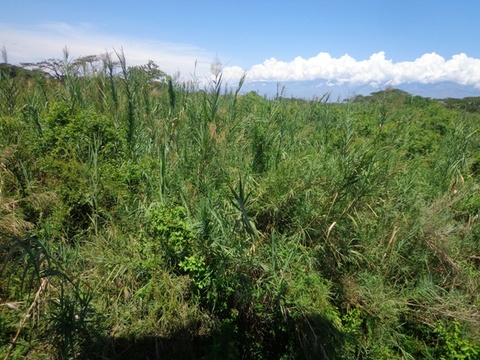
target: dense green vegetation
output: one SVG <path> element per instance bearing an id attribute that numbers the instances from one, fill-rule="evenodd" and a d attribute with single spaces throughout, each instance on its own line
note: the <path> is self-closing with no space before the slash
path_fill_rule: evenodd
<path id="1" fill-rule="evenodd" d="M 0 83 L 0 356 L 5 359 L 132 359 L 477 359 L 480 355 L 480 113 L 458 100 L 445 102 L 413 96 L 397 90 L 387 90 L 339 104 L 319 100 L 266 99 L 252 92 L 241 96 L 241 82 L 237 90 L 225 90 L 219 63 L 211 67 L 215 78 L 205 88 L 194 81 L 182 83 L 160 71 L 154 62 L 138 67 L 128 67 L 122 53 L 73 60 L 66 58 L 25 66 L 33 71 L 2 65 Z"/>

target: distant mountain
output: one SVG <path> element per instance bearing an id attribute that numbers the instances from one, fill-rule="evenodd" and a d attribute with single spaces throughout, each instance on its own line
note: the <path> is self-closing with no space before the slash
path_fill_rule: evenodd
<path id="1" fill-rule="evenodd" d="M 246 93 L 250 91 L 255 91 L 260 95 L 272 98 L 278 95 L 285 97 L 293 97 L 310 99 L 313 98 L 320 98 L 326 94 L 330 94 L 330 101 L 342 101 L 357 95 L 368 95 L 371 93 L 386 89 L 389 84 L 371 85 L 334 84 L 324 80 L 312 80 L 310 81 L 264 82 L 246 82 L 242 88 L 242 92 Z M 463 85 L 453 82 L 440 82 L 431 84 L 413 83 L 407 83 L 394 86 L 394 88 L 405 91 L 412 95 L 439 99 L 450 98 L 460 98 L 480 96 L 480 88 L 467 85 Z"/>
<path id="2" fill-rule="evenodd" d="M 403 84 L 395 88 L 403 90 L 413 95 L 418 95 L 423 97 L 427 97 L 439 99 L 450 98 L 455 98 L 476 97 L 480 96 L 480 88 L 472 86 L 466 85 L 462 85 L 457 83 L 451 82 L 438 82 L 440 83 L 426 84 L 415 83 L 407 84 Z"/>

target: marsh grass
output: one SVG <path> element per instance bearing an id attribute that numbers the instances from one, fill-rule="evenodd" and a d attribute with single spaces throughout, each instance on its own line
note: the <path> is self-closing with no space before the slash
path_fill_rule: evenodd
<path id="1" fill-rule="evenodd" d="M 1 73 L 0 94 L 4 100 L 0 109 L 0 208 L 1 304 L 17 304 L 18 311 L 3 305 L 0 309 L 1 354 L 5 357 L 86 358 L 224 358 L 227 349 L 232 358 L 392 359 L 433 358 L 454 354 L 468 358 L 478 353 L 479 309 L 479 231 L 478 115 L 447 108 L 437 102 L 390 90 L 351 100 L 344 104 L 330 103 L 327 96 L 315 100 L 286 99 L 280 89 L 277 97 L 269 100 L 254 93 L 241 94 L 245 76 L 232 91 L 225 86 L 219 60 L 212 64 L 212 81 L 202 89 L 195 75 L 187 83 L 166 75 L 152 62 L 140 67 L 129 67 L 123 52 L 71 60 L 67 50 L 63 60 L 47 62 L 59 77 L 14 78 Z"/>

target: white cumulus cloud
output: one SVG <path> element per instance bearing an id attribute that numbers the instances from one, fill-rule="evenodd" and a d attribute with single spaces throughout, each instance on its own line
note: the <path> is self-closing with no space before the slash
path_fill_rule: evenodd
<path id="1" fill-rule="evenodd" d="M 323 52 L 314 57 L 308 58 L 297 57 L 289 62 L 280 61 L 272 57 L 246 70 L 236 66 L 224 68 L 224 76 L 232 81 L 239 78 L 246 71 L 248 81 L 297 81 L 323 79 L 329 83 L 358 85 L 365 84 L 377 84 L 388 83 L 392 85 L 415 82 L 426 83 L 433 83 L 445 81 L 452 81 L 464 85 L 472 85 L 480 87 L 480 59 L 472 58 L 463 53 L 453 56 L 449 60 L 435 53 L 427 53 L 412 61 L 395 62 L 386 58 L 384 51 L 371 55 L 367 60 L 358 60 L 347 54 L 335 59 L 330 54 Z"/>
<path id="2" fill-rule="evenodd" d="M 472 85 L 480 88 L 480 59 L 472 58 L 462 52 L 447 59 L 436 53 L 427 53 L 412 61 L 395 62 L 387 58 L 384 51 L 372 54 L 368 59 L 358 60 L 348 54 L 336 58 L 325 52 L 309 58 L 297 57 L 290 61 L 280 61 L 273 57 L 248 69 L 244 69 L 238 66 L 227 66 L 223 68 L 223 79 L 230 84 L 237 82 L 246 72 L 246 81 L 270 81 L 281 82 L 286 81 L 323 80 L 327 84 L 361 85 L 365 84 L 376 85 L 386 84 L 397 85 L 404 83 L 420 82 L 425 84 L 446 81 L 450 81 L 465 85 Z M 155 61 L 161 69 L 172 75 L 179 71 L 183 78 L 189 79 L 194 72 L 202 80 L 207 81 L 211 78 L 210 65 L 215 57 L 214 53 L 189 44 L 172 43 L 106 34 L 99 31 L 98 27 L 92 24 L 45 23 L 37 25 L 33 24 L 28 28 L 4 24 L 0 24 L 0 47 L 5 46 L 9 62 L 13 63 L 41 61 L 50 58 L 63 58 L 62 49 L 67 46 L 72 58 L 109 52 L 124 50 L 128 65 L 137 65 L 144 64 L 151 60 Z"/>

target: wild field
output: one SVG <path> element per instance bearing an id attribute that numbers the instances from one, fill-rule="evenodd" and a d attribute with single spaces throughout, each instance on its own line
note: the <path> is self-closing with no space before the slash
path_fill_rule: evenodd
<path id="1" fill-rule="evenodd" d="M 219 64 L 212 66 L 213 80 L 202 86 L 195 77 L 185 83 L 166 75 L 153 61 L 143 66 L 129 67 L 122 53 L 73 59 L 66 57 L 18 67 L 2 64 L 0 76 L 0 354 L 3 359 L 476 359 L 480 356 L 480 112 L 475 99 L 442 101 L 414 96 L 392 89 L 332 104 L 327 97 L 309 100 L 263 97 L 254 92 L 242 94 L 242 80 L 233 91 L 225 86 Z"/>

